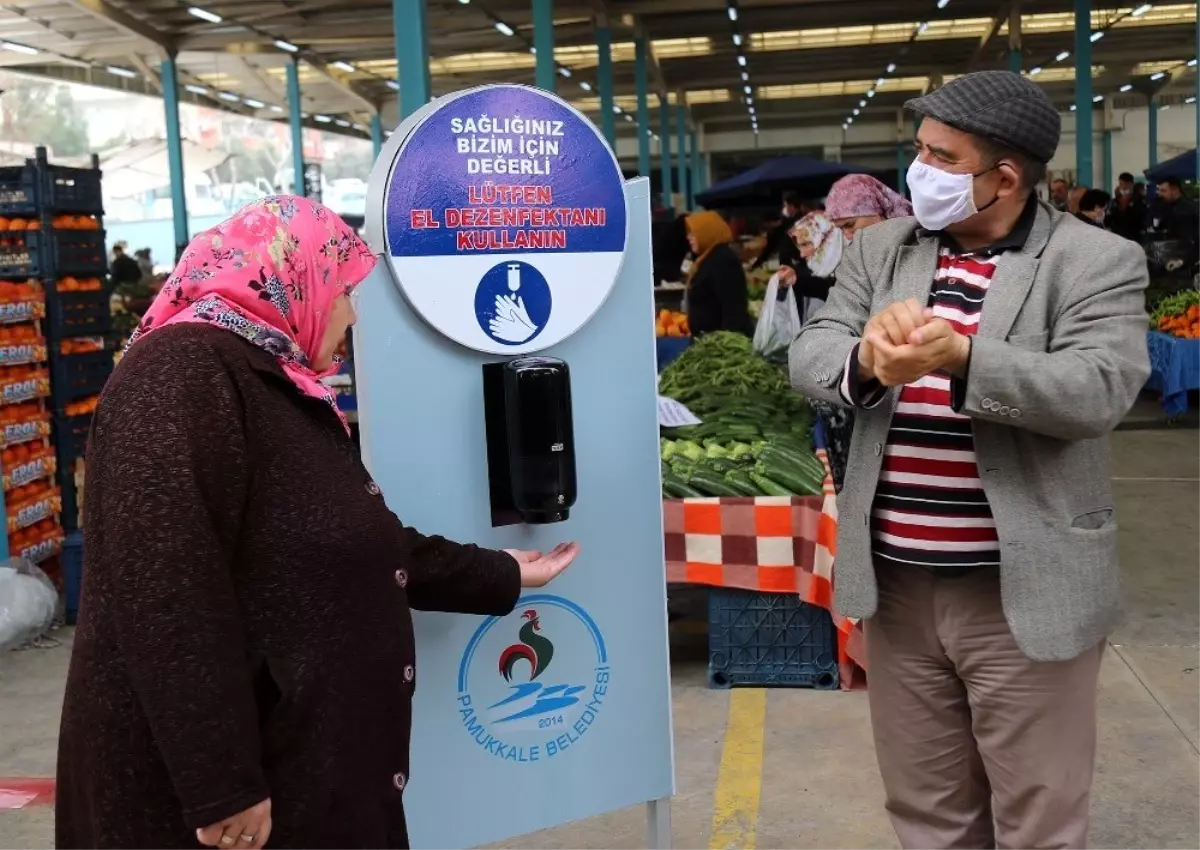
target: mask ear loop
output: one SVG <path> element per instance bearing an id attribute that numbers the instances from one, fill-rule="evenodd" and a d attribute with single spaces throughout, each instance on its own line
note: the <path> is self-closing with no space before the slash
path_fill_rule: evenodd
<path id="1" fill-rule="evenodd" d="M 972 173 L 972 192 L 974 179 L 999 168 L 1001 164 L 998 162 L 992 166 L 977 173 Z M 982 213 L 991 207 L 999 200 L 998 193 L 995 197 L 985 205 L 976 208 L 976 214 Z"/>

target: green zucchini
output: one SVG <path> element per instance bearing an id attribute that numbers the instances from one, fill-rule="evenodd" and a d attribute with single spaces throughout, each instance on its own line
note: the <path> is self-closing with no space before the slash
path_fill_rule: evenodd
<path id="1" fill-rule="evenodd" d="M 771 496 L 793 496 L 795 494 L 766 476 L 755 472 L 751 472 L 748 477 L 757 485 L 764 495 Z"/>
<path id="2" fill-rule="evenodd" d="M 730 486 L 739 491 L 745 496 L 754 497 L 762 495 L 762 492 L 744 472 L 738 471 L 725 472 L 725 477 Z"/>
<path id="3" fill-rule="evenodd" d="M 705 469 L 697 469 L 692 475 L 689 483 L 693 487 L 712 496 L 738 496 L 743 495 L 728 483 L 723 476 Z"/>
<path id="4" fill-rule="evenodd" d="M 765 476 L 796 494 L 803 495 L 820 495 L 822 491 L 819 483 L 814 483 L 811 478 L 786 465 L 774 464 L 761 460 L 755 467 L 755 471 L 761 476 Z"/>

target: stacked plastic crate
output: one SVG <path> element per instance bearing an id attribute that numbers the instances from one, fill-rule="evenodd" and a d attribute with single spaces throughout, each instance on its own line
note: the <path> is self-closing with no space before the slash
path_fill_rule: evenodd
<path id="1" fill-rule="evenodd" d="M 100 171 L 95 157 L 90 170 L 51 165 L 43 148 L 23 166 L 0 168 L 0 431 L 9 551 L 39 562 L 60 552 L 66 532 L 76 529 L 78 521 L 75 464 L 81 458 L 97 397 L 114 365 L 107 338 L 111 322 Z"/>

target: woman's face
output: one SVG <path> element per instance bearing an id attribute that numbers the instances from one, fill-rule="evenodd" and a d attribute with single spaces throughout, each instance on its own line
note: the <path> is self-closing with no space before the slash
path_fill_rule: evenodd
<path id="1" fill-rule="evenodd" d="M 694 255 L 699 253 L 698 241 L 695 235 L 689 231 L 687 235 L 687 239 L 690 249 Z"/>
<path id="2" fill-rule="evenodd" d="M 815 246 L 810 242 L 805 242 L 799 246 L 799 252 L 802 258 L 806 260 L 811 258 L 815 252 Z"/>
<path id="3" fill-rule="evenodd" d="M 871 216 L 863 216 L 837 219 L 833 220 L 834 226 L 841 230 L 847 242 L 851 241 L 854 235 L 857 231 L 869 226 L 883 221 L 885 217 L 878 215 Z"/>
<path id="4" fill-rule="evenodd" d="M 352 293 L 347 292 L 335 299 L 332 305 L 329 319 L 318 355 L 313 364 L 314 371 L 323 372 L 333 367 L 335 355 L 344 339 L 349 328 L 355 324 L 357 318 Z"/>

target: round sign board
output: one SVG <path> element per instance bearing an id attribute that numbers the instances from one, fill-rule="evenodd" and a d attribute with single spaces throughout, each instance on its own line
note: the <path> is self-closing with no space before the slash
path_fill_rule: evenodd
<path id="1" fill-rule="evenodd" d="M 396 282 L 414 309 L 439 332 L 471 349 L 494 354 L 523 354 L 548 348 L 576 332 L 601 307 L 619 274 L 627 239 L 627 218 L 622 175 L 615 157 L 595 125 L 561 99 L 542 90 L 517 84 L 480 87 L 435 100 L 401 127 L 376 164 L 371 183 L 386 181 L 382 191 L 370 191 L 372 226 Z"/>

